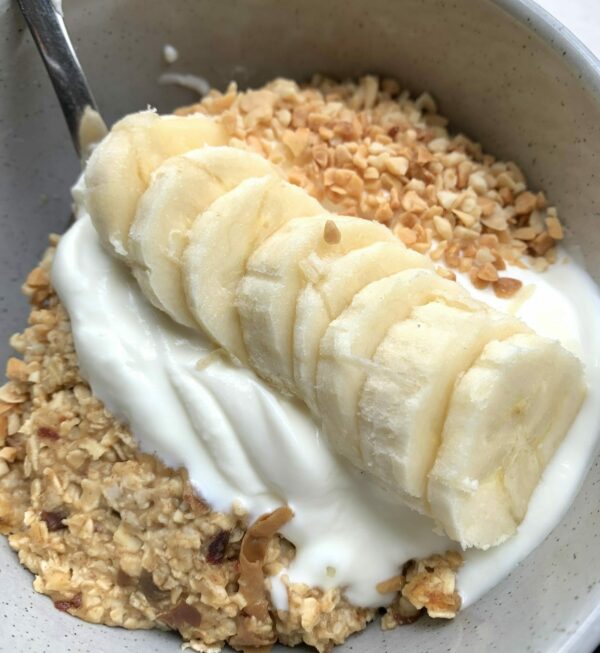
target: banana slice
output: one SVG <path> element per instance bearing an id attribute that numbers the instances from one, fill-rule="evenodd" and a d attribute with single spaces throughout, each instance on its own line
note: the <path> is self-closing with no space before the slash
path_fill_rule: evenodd
<path id="1" fill-rule="evenodd" d="M 485 549 L 500 543 L 514 533 L 525 515 L 530 497 L 555 449 L 564 437 L 580 406 L 586 392 L 581 362 L 554 341 L 532 334 L 514 336 L 506 340 L 489 343 L 475 363 L 458 382 L 450 403 L 442 434 L 442 442 L 428 482 L 428 496 L 433 516 L 450 536 L 466 548 L 473 546 Z"/>
<path id="2" fill-rule="evenodd" d="M 210 208 L 197 217 L 189 234 L 189 243 L 184 253 L 183 266 L 186 295 L 191 313 L 209 336 L 242 362 L 247 361 L 238 312 L 235 306 L 235 292 L 244 274 L 249 257 L 260 244 L 286 222 L 292 218 L 322 214 L 324 210 L 317 200 L 311 197 L 302 189 L 277 178 L 265 177 L 248 179 L 213 203 Z"/>
<path id="3" fill-rule="evenodd" d="M 169 314 L 174 320 L 192 328 L 196 323 L 187 305 L 181 270 L 181 259 L 187 242 L 188 232 L 195 218 L 219 197 L 246 179 L 270 174 L 277 175 L 276 169 L 264 158 L 251 152 L 227 146 L 217 147 L 207 146 L 166 160 L 152 174 L 150 184 L 139 201 L 136 215 L 129 234 L 129 260 L 133 273 L 145 295 L 153 305 Z"/>
<path id="4" fill-rule="evenodd" d="M 114 255 L 123 259 L 127 258 L 129 230 L 135 215 L 139 199 L 148 186 L 151 174 L 165 159 L 205 145 L 224 145 L 229 138 L 223 126 L 212 118 L 199 114 L 184 116 L 160 116 L 152 111 L 144 111 L 126 117 L 114 125 L 110 132 L 93 151 L 85 169 L 86 207 L 101 239 Z"/>
<path id="5" fill-rule="evenodd" d="M 394 238 L 394 242 L 379 242 L 350 252 L 338 258 L 322 258 L 315 255 L 305 261 L 304 270 L 309 281 L 300 292 L 297 302 L 293 338 L 293 366 L 296 392 L 307 404 L 313 412 L 317 413 L 317 406 L 315 390 L 317 365 L 320 343 L 330 323 L 347 308 L 355 294 L 371 282 L 410 268 L 432 268 L 432 263 L 427 257 L 407 248 Z"/>
<path id="6" fill-rule="evenodd" d="M 304 272 L 312 257 L 323 259 L 337 257 L 351 250 L 377 242 L 392 242 L 396 240 L 390 230 L 378 223 L 351 217 L 326 215 L 292 220 L 285 224 L 260 245 L 250 257 L 245 274 L 237 289 L 236 302 L 240 317 L 244 341 L 251 366 L 265 379 L 283 391 L 293 395 L 297 391 L 294 382 L 292 347 L 296 301 L 299 292 L 306 281 Z"/>
<path id="7" fill-rule="evenodd" d="M 426 497 L 427 475 L 433 464 L 440 442 L 441 433 L 448 404 L 456 380 L 474 361 L 488 342 L 531 331 L 516 318 L 491 310 L 468 311 L 436 301 L 415 308 L 409 318 L 393 325 L 377 349 L 365 381 L 359 403 L 359 427 L 361 452 L 367 468 L 392 490 L 400 494 L 406 503 L 424 513 L 428 512 Z"/>
<path id="8" fill-rule="evenodd" d="M 450 304 L 475 312 L 481 310 L 481 304 L 473 300 L 457 283 L 443 279 L 433 271 L 425 269 L 403 271 L 371 283 L 356 294 L 351 303 L 329 326 L 321 342 L 317 372 L 316 396 L 319 413 L 322 418 L 323 428 L 334 448 L 356 465 L 364 469 L 365 464 L 360 451 L 357 415 L 359 397 L 367 372 L 373 368 L 372 357 L 389 328 L 397 322 L 408 317 L 414 307 L 440 298 Z"/>

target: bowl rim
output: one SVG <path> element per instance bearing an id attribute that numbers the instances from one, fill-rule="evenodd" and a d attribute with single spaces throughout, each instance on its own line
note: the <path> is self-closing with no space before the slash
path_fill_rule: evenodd
<path id="1" fill-rule="evenodd" d="M 600 59 L 567 27 L 534 0 L 489 0 L 491 4 L 496 5 L 498 9 L 510 16 L 519 24 L 538 37 L 561 59 L 563 63 L 581 83 L 585 90 L 596 103 L 600 104 Z M 590 653 L 600 642 L 600 602 L 587 614 L 581 622 L 557 648 L 552 647 L 553 653 Z"/>

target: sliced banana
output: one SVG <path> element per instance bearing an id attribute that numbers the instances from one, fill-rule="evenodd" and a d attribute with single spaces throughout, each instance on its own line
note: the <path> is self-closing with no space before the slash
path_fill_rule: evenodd
<path id="1" fill-rule="evenodd" d="M 188 236 L 188 232 L 195 218 L 212 204 L 215 200 L 247 178 L 268 175 L 277 175 L 276 169 L 264 158 L 251 152 L 227 146 L 217 147 L 206 146 L 166 160 L 152 173 L 150 183 L 139 202 L 135 218 L 130 230 L 128 259 L 134 274 L 145 296 L 158 308 L 164 311 L 181 324 L 192 327 L 196 324 L 187 304 L 181 270 L 181 260 Z"/>
<path id="2" fill-rule="evenodd" d="M 293 333 L 297 296 L 306 281 L 304 269 L 310 265 L 310 258 L 318 256 L 320 260 L 337 257 L 351 250 L 377 242 L 393 242 L 395 238 L 389 229 L 378 223 L 351 217 L 326 215 L 295 219 L 288 222 L 275 232 L 257 248 L 249 259 L 245 275 L 238 286 L 236 302 L 240 316 L 244 341 L 251 366 L 265 379 L 283 391 L 292 394 L 296 392 L 293 369 Z"/>
<path id="3" fill-rule="evenodd" d="M 443 299 L 448 304 L 462 307 L 475 313 L 481 309 L 481 304 L 475 301 L 456 283 L 442 278 L 433 271 L 425 269 L 403 271 L 369 284 L 356 294 L 351 303 L 329 326 L 321 342 L 317 372 L 316 396 L 324 430 L 335 449 L 359 467 L 365 467 L 359 444 L 357 414 L 359 397 L 367 372 L 373 368 L 372 357 L 390 327 L 397 322 L 408 317 L 414 307 L 438 299 Z"/>
<path id="4" fill-rule="evenodd" d="M 475 360 L 489 341 L 506 338 L 516 333 L 531 332 L 524 324 L 515 318 L 492 310 L 469 311 L 438 301 L 415 307 L 408 318 L 393 325 L 377 349 L 366 377 L 359 403 L 359 423 L 360 447 L 366 468 L 413 507 L 424 513 L 428 512 L 426 497 L 427 475 L 435 460 L 448 403 L 456 380 Z"/>
<path id="5" fill-rule="evenodd" d="M 85 169 L 85 205 L 103 242 L 114 255 L 128 262 L 149 301 L 184 325 L 200 327 L 229 353 L 281 389 L 302 397 L 319 419 L 332 447 L 381 481 L 417 509 L 432 515 L 449 536 L 465 546 L 488 548 L 513 534 L 526 512 L 533 489 L 576 414 L 586 391 L 581 363 L 557 343 L 535 335 L 514 318 L 502 315 L 473 300 L 459 285 L 437 276 L 428 260 L 399 244 L 385 228 L 368 221 L 332 215 L 303 190 L 284 182 L 264 158 L 224 146 L 229 135 L 219 122 L 203 115 L 161 117 L 148 110 L 122 119 L 95 149 Z"/>
<path id="6" fill-rule="evenodd" d="M 315 387 L 320 342 L 330 323 L 347 308 L 355 294 L 371 282 L 410 268 L 433 268 L 432 263 L 427 257 L 407 248 L 394 238 L 394 242 L 379 242 L 350 252 L 338 258 L 324 258 L 314 255 L 304 262 L 304 272 L 309 281 L 302 289 L 297 299 L 293 338 L 293 367 L 296 392 L 316 414 L 317 410 Z"/>
<path id="7" fill-rule="evenodd" d="M 216 201 L 195 220 L 189 234 L 189 243 L 184 253 L 183 268 L 186 293 L 190 310 L 196 320 L 209 336 L 242 362 L 248 362 L 242 335 L 239 316 L 235 304 L 236 289 L 245 272 L 248 259 L 260 244 L 286 222 L 293 218 L 322 214 L 324 210 L 317 200 L 311 197 L 302 189 L 277 178 L 266 177 L 248 179 Z"/>
<path id="8" fill-rule="evenodd" d="M 428 493 L 432 514 L 452 539 L 459 541 L 463 547 L 478 547 L 484 549 L 500 543 L 515 532 L 525 515 L 531 495 L 544 469 L 577 413 L 586 392 L 581 362 L 556 342 L 532 334 L 514 336 L 503 341 L 495 341 L 488 344 L 474 364 L 459 380 L 452 396 L 442 434 L 442 442 L 429 478 Z"/>
<path id="9" fill-rule="evenodd" d="M 206 145 L 224 145 L 228 139 L 227 132 L 219 122 L 200 113 L 187 116 L 160 116 L 152 111 L 143 111 L 126 117 L 114 125 L 110 132 L 95 148 L 85 168 L 85 204 L 100 238 L 113 254 L 122 259 L 127 258 L 129 230 L 135 215 L 139 199 L 148 186 L 151 173 L 167 158 Z"/>

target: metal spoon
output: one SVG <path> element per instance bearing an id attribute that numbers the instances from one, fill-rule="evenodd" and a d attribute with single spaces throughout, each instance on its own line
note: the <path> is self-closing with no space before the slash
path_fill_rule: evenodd
<path id="1" fill-rule="evenodd" d="M 61 107 L 76 151 L 81 160 L 85 160 L 89 152 L 89 144 L 99 141 L 106 132 L 106 127 L 98 111 L 97 106 L 66 30 L 61 12 L 53 0 L 17 0 L 50 77 Z"/>

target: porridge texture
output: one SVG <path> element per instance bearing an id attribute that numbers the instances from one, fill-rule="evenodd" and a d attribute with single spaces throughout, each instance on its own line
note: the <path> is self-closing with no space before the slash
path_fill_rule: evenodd
<path id="1" fill-rule="evenodd" d="M 325 590 L 287 582 L 289 610 L 276 610 L 269 600 L 269 578 L 281 572 L 294 557 L 294 547 L 277 532 L 294 514 L 285 506 L 249 525 L 245 512 L 234 505 L 230 514 L 216 513 L 192 490 L 184 470 L 170 470 L 154 457 L 140 452 L 128 429 L 106 411 L 80 375 L 68 317 L 50 284 L 49 272 L 57 237 L 52 237 L 50 247 L 23 287 L 32 305 L 28 328 L 10 340 L 19 357 L 7 361 L 7 382 L 0 390 L 0 528 L 21 561 L 35 576 L 34 589 L 51 597 L 56 608 L 95 623 L 136 628 L 158 628 L 179 630 L 186 646 L 198 651 L 218 651 L 226 644 L 243 651 L 268 651 L 276 640 L 292 646 L 303 642 L 326 652 L 369 624 L 378 613 L 348 604 L 341 589 Z M 564 236 L 555 208 L 549 207 L 543 194 L 528 192 L 522 172 L 515 164 L 498 162 L 465 136 L 450 136 L 432 98 L 425 93 L 413 101 L 394 81 L 365 77 L 358 83 L 338 83 L 318 77 L 305 87 L 281 78 L 256 91 L 239 93 L 233 83 L 224 94 L 212 91 L 200 102 L 177 113 L 202 112 L 219 117 L 230 132 L 230 145 L 253 149 L 283 168 L 290 181 L 305 188 L 331 211 L 383 222 L 408 246 L 440 263 L 439 274 L 453 279 L 455 270 L 466 273 L 477 288 L 491 285 L 498 296 L 510 297 L 520 289 L 520 281 L 511 278 L 506 266 L 528 264 L 541 271 L 556 258 L 555 244 Z M 411 622 L 427 612 L 431 617 L 453 618 L 461 604 L 455 581 L 462 556 L 452 552 L 406 563 L 392 579 L 373 579 L 382 594 L 396 593 L 380 624 L 387 629 Z"/>

